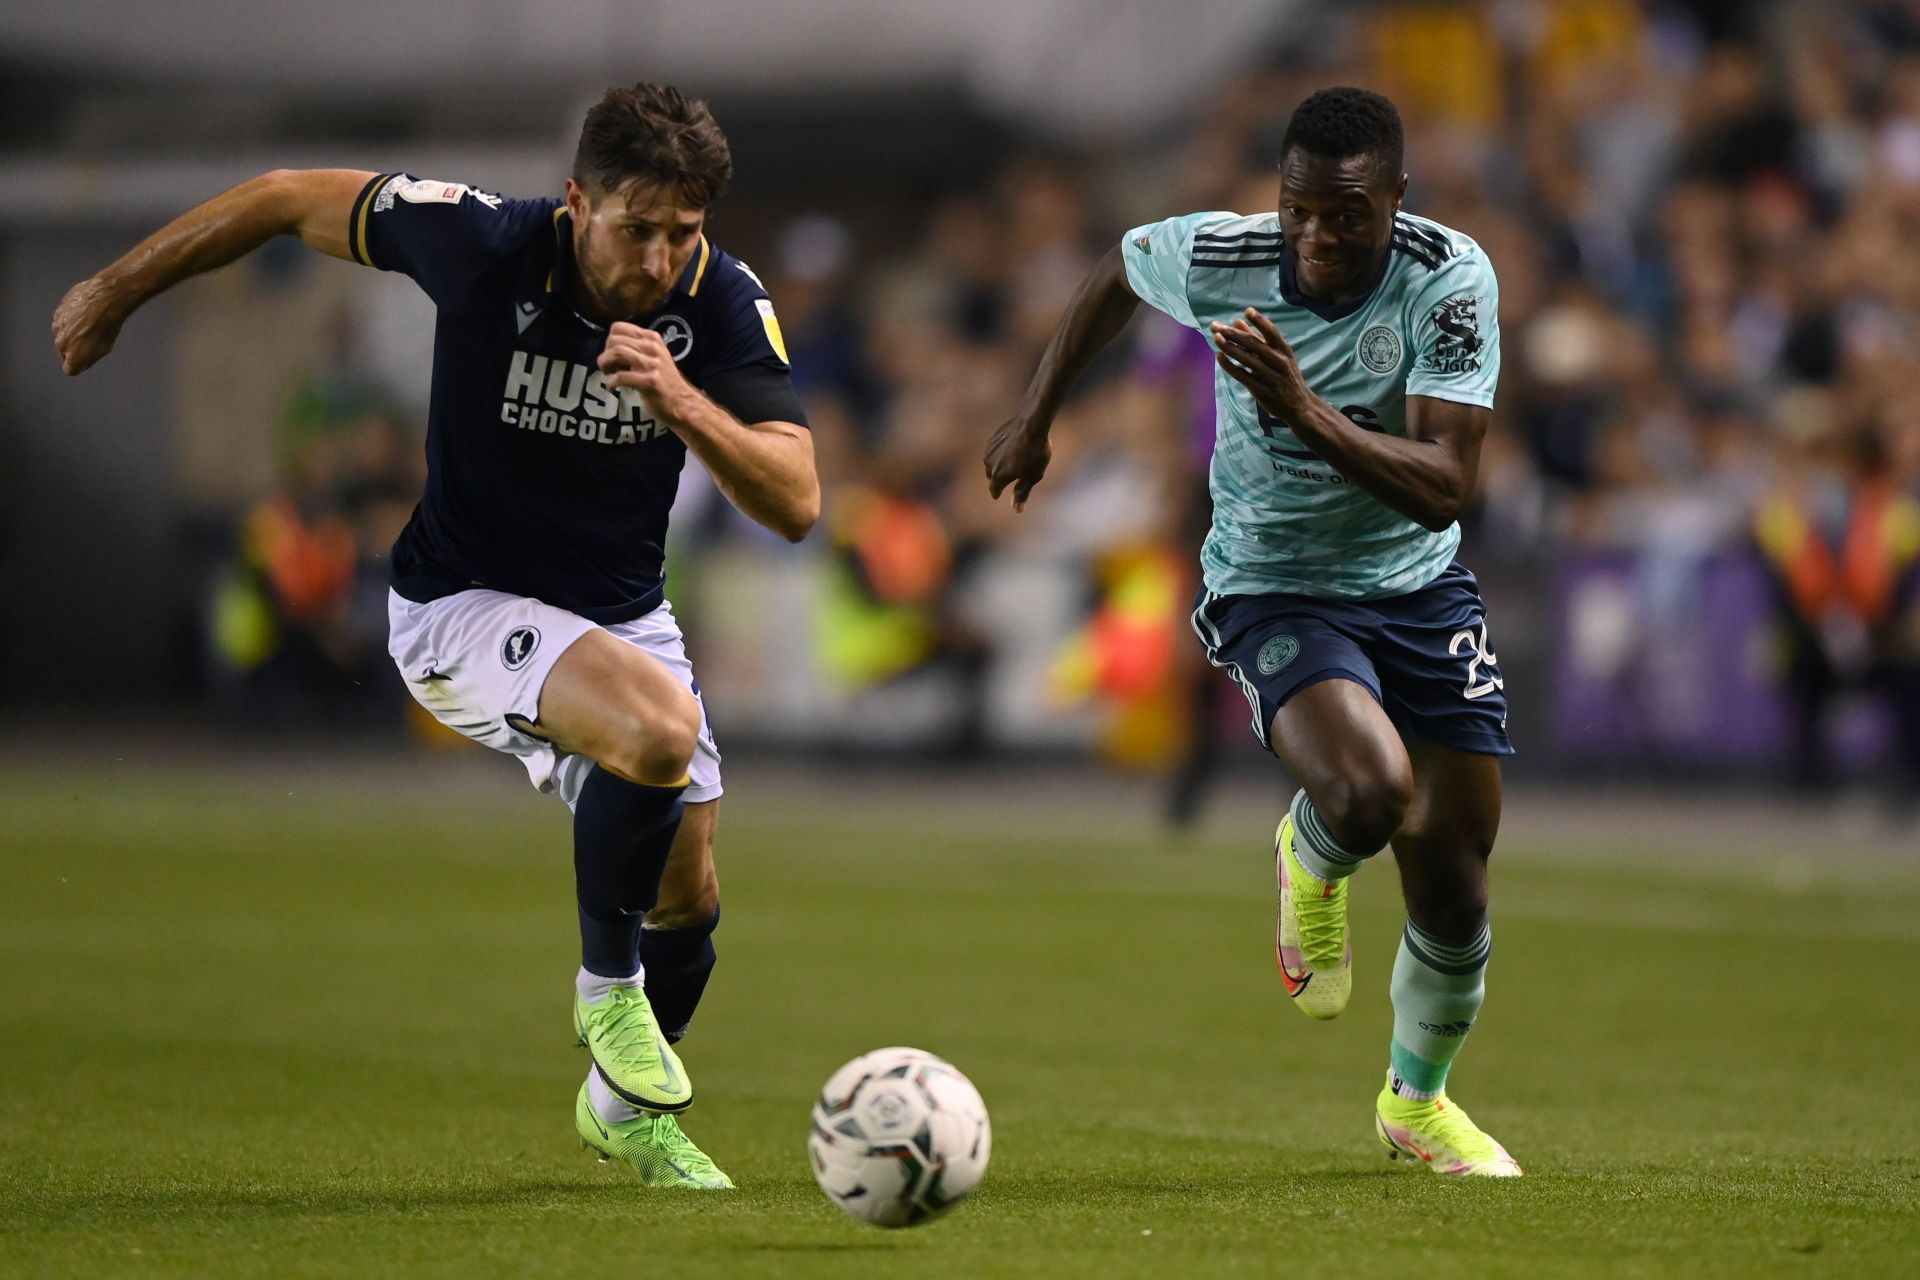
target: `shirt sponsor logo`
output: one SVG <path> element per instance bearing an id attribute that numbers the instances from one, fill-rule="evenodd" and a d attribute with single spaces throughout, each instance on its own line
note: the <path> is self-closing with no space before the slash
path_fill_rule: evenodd
<path id="1" fill-rule="evenodd" d="M 1363 366 L 1376 375 L 1385 375 L 1393 372 L 1400 366 L 1402 350 L 1399 334 L 1391 327 L 1384 325 L 1372 325 L 1362 333 L 1356 346 L 1356 353 Z"/>
<path id="2" fill-rule="evenodd" d="M 1480 312 L 1481 299 L 1471 294 L 1459 294 L 1442 301 L 1431 314 L 1431 321 L 1441 334 L 1431 350 L 1420 358 L 1419 365 L 1422 370 L 1440 373 L 1470 373 L 1480 370 L 1484 342 Z"/>
<path id="3" fill-rule="evenodd" d="M 604 375 L 596 368 L 517 350 L 513 352 L 503 390 L 501 422 L 521 429 L 596 444 L 625 445 L 656 439 L 668 434 L 668 429 L 651 418 L 637 389 L 608 387 Z"/>
<path id="4" fill-rule="evenodd" d="M 393 209 L 396 198 L 415 204 L 457 204 L 463 197 L 468 196 L 494 210 L 498 210 L 502 198 L 463 184 L 430 179 L 415 179 L 400 173 L 385 183 L 376 195 L 372 211 L 377 214 Z"/>

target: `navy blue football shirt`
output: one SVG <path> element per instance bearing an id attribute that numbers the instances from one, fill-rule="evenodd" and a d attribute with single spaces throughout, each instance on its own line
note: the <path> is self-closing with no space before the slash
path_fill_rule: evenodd
<path id="1" fill-rule="evenodd" d="M 428 427 L 426 491 L 392 551 L 391 584 L 402 597 L 422 603 L 477 586 L 534 598 L 603 624 L 640 617 L 663 601 L 663 546 L 687 446 L 673 431 L 651 418 L 637 391 L 608 387 L 596 365 L 607 331 L 578 314 L 570 298 L 572 223 L 563 200 L 509 200 L 467 186 L 394 174 L 379 175 L 363 189 L 352 210 L 349 243 L 358 261 L 414 278 L 438 307 Z M 662 306 L 632 320 L 661 334 L 683 377 L 743 422 L 786 421 L 806 426 L 768 294 L 750 269 L 705 240 Z"/>

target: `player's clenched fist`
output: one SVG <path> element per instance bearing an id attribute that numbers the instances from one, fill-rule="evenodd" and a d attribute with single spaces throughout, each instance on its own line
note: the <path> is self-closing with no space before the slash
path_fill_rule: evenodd
<path id="1" fill-rule="evenodd" d="M 66 374 L 75 375 L 90 367 L 111 351 L 127 314 L 111 286 L 99 276 L 94 276 L 72 287 L 64 296 L 55 311 L 51 326 L 54 344 Z"/>
<path id="2" fill-rule="evenodd" d="M 1051 458 L 1051 449 L 1046 429 L 1035 426 L 1028 418 L 1016 417 L 1002 426 L 989 441 L 984 460 L 990 495 L 996 500 L 1008 485 L 1012 484 L 1015 511 L 1022 511 L 1032 489 L 1044 476 Z"/>
<path id="3" fill-rule="evenodd" d="M 654 415 L 673 422 L 683 417 L 688 399 L 697 394 L 681 374 L 663 338 L 654 330 L 623 321 L 612 325 L 597 364 L 608 385 L 617 388 L 632 388 L 642 394 Z"/>

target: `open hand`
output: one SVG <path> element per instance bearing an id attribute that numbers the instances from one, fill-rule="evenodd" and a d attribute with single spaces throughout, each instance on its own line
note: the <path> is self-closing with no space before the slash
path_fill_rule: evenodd
<path id="1" fill-rule="evenodd" d="M 1001 426 L 989 440 L 984 460 L 990 495 L 996 500 L 1010 483 L 1013 488 L 1014 509 L 1019 512 L 1023 510 L 1033 488 L 1044 476 L 1051 459 L 1051 449 L 1046 429 L 1023 416 L 1017 416 Z"/>
<path id="2" fill-rule="evenodd" d="M 1210 327 L 1216 347 L 1216 359 L 1220 367 L 1249 390 L 1258 404 L 1276 417 L 1290 419 L 1311 395 L 1290 345 L 1267 317 L 1254 308 L 1247 308 L 1243 316 L 1229 326 L 1214 322 Z"/>

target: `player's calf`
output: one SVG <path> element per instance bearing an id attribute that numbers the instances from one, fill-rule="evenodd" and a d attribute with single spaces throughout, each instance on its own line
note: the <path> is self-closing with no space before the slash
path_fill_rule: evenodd
<path id="1" fill-rule="evenodd" d="M 717 960 L 713 939 L 721 914 L 716 900 L 708 917 L 680 927 L 655 923 L 652 914 L 640 933 L 639 952 L 647 993 L 658 1022 L 668 1043 L 676 1043 L 686 1034 Z"/>
<path id="2" fill-rule="evenodd" d="M 595 767 L 582 786 L 574 814 L 576 888 L 583 960 L 576 982 L 573 1022 L 578 1040 L 592 1051 L 594 1064 L 609 1088 L 633 1106 L 657 1112 L 680 1111 L 693 1103 L 692 1086 L 659 1023 L 646 992 L 640 942 L 642 920 L 657 900 L 661 879 L 684 814 L 683 786 L 648 787 Z"/>

